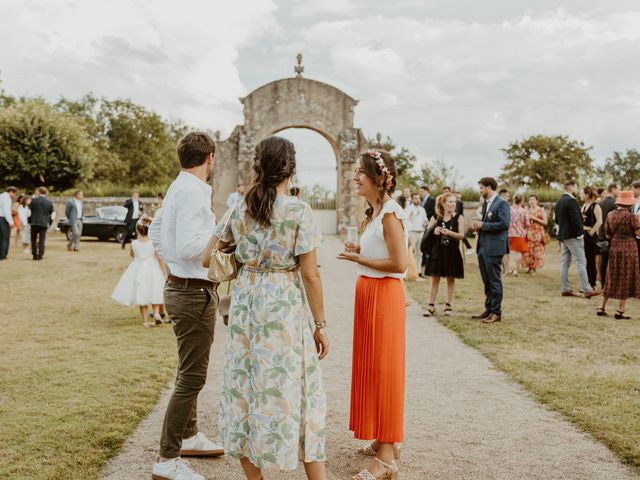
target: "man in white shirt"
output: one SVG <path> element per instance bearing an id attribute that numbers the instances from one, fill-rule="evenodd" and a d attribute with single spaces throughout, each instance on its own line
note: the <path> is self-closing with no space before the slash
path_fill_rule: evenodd
<path id="1" fill-rule="evenodd" d="M 83 214 L 83 191 L 78 190 L 74 193 L 74 197 L 67 202 L 65 209 L 65 215 L 68 221 L 70 229 L 69 230 L 70 234 L 67 246 L 67 250 L 77 252 L 79 251 L 80 241 L 83 226 L 82 222 Z"/>
<path id="2" fill-rule="evenodd" d="M 243 197 L 245 193 L 245 186 L 242 184 L 238 184 L 236 188 L 236 191 L 232 192 L 227 199 L 226 204 L 227 209 L 231 209 L 239 199 Z"/>
<path id="3" fill-rule="evenodd" d="M 210 442 L 197 428 L 197 398 L 206 381 L 209 356 L 213 340 L 218 298 L 216 292 L 217 286 L 207 278 L 207 269 L 201 266 L 201 257 L 215 226 L 215 217 L 211 209 L 211 186 L 206 182 L 212 171 L 215 148 L 215 144 L 208 134 L 201 132 L 192 132 L 186 134 L 178 143 L 177 150 L 182 170 L 167 191 L 162 210 L 154 219 L 149 230 L 149 236 L 158 253 L 166 263 L 170 272 L 164 291 L 165 308 L 175 324 L 174 329 L 177 339 L 179 366 L 174 390 L 168 405 L 162 430 L 159 457 L 153 468 L 153 477 L 171 480 L 205 480 L 202 476 L 194 472 L 189 465 L 181 460 L 180 456 L 218 456 L 224 454 L 223 447 Z"/>
<path id="4" fill-rule="evenodd" d="M 11 210 L 13 201 L 17 192 L 17 188 L 10 185 L 7 190 L 0 195 L 0 261 L 7 258 L 10 241 L 11 229 L 14 228 L 14 224 Z"/>
<path id="5" fill-rule="evenodd" d="M 410 198 L 410 202 L 405 209 L 411 223 L 409 234 L 409 239 L 414 255 L 417 271 L 421 273 L 422 255 L 420 245 L 423 234 L 428 221 L 426 211 L 421 205 L 421 199 L 419 193 L 413 193 Z"/>

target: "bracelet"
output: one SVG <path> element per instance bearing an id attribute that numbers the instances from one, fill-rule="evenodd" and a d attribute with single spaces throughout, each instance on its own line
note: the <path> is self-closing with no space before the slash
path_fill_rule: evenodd
<path id="1" fill-rule="evenodd" d="M 323 322 L 314 322 L 317 329 L 325 329 L 326 327 L 326 320 L 321 321 Z"/>

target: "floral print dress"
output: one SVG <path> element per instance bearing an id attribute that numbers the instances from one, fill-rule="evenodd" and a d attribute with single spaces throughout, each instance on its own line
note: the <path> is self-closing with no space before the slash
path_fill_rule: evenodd
<path id="1" fill-rule="evenodd" d="M 255 466 L 265 469 L 276 467 L 285 470 L 296 469 L 299 461 L 310 462 L 325 461 L 325 429 L 326 401 L 318 355 L 313 337 L 312 321 L 298 270 L 299 256 L 320 246 L 321 237 L 309 205 L 294 197 L 278 196 L 274 204 L 271 226 L 262 227 L 247 215 L 245 202 L 238 202 L 218 224 L 214 234 L 223 241 L 236 242 L 235 257 L 242 265 L 233 286 L 225 350 L 225 360 L 219 418 L 219 428 L 226 454 L 238 458 L 247 457 Z"/>
<path id="2" fill-rule="evenodd" d="M 545 247 L 544 242 L 545 226 L 531 220 L 532 217 L 544 218 L 544 207 L 537 206 L 534 208 L 528 208 L 528 213 L 530 221 L 528 237 L 529 243 L 529 251 L 523 254 L 523 264 L 530 270 L 534 270 L 541 269 L 544 265 Z"/>

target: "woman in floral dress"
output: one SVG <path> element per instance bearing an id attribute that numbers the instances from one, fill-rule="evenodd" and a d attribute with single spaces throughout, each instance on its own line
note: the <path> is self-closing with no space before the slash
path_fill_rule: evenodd
<path id="1" fill-rule="evenodd" d="M 620 191 L 616 200 L 616 208 L 607 215 L 605 225 L 605 237 L 610 240 L 608 267 L 601 306 L 597 310 L 598 316 L 606 316 L 606 304 L 610 298 L 618 300 L 618 308 L 615 313 L 614 318 L 619 320 L 632 318 L 625 314 L 625 306 L 627 298 L 640 298 L 640 268 L 638 248 L 636 242 L 636 237 L 640 231 L 640 218 L 632 213 L 630 208 L 635 204 L 634 191 Z"/>
<path id="2" fill-rule="evenodd" d="M 545 209 L 538 205 L 538 199 L 536 195 L 530 195 L 528 199 L 529 205 L 527 209 L 530 223 L 528 232 L 529 250 L 523 256 L 523 262 L 527 269 L 527 273 L 532 274 L 544 266 L 545 245 L 544 240 L 545 228 L 548 223 L 548 219 Z"/>
<path id="3" fill-rule="evenodd" d="M 245 200 L 237 203 L 218 224 L 203 258 L 206 267 L 210 254 L 220 239 L 219 249 L 233 242 L 236 246 L 235 256 L 241 267 L 233 286 L 225 351 L 225 360 L 219 418 L 219 430 L 224 443 L 225 453 L 239 459 L 246 476 L 249 480 L 261 480 L 263 469 L 278 468 L 285 470 L 296 469 L 301 459 L 304 463 L 308 479 L 325 480 L 325 428 L 326 400 L 319 361 L 328 353 L 328 338 L 325 332 L 322 287 L 316 259 L 316 248 L 320 245 L 321 237 L 309 205 L 300 199 L 288 195 L 287 183 L 295 171 L 295 151 L 292 142 L 280 137 L 270 137 L 257 144 L 254 167 L 257 177 Z"/>

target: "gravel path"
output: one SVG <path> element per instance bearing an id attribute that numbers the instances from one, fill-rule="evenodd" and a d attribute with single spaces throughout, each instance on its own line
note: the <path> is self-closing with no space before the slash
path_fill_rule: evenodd
<path id="1" fill-rule="evenodd" d="M 543 480 L 640 480 L 638 476 L 622 465 L 609 450 L 537 403 L 521 388 L 510 381 L 475 350 L 461 343 L 453 333 L 433 320 L 423 318 L 415 305 L 407 310 L 407 340 L 406 440 L 400 464 L 402 479 L 413 480 L 512 479 Z M 342 248 L 337 238 L 327 238 L 320 252 L 328 323 L 332 345 L 330 355 L 322 362 L 329 403 L 328 428 L 328 478 L 347 480 L 365 464 L 365 459 L 354 453 L 358 445 L 348 431 L 353 295 L 356 273 L 353 264 L 338 263 L 334 255 Z M 161 424 L 170 392 L 168 387 L 157 406 L 126 443 L 121 453 L 107 465 L 101 478 L 105 480 L 148 479 L 158 446 Z M 216 437 L 216 414 L 223 361 L 224 325 L 219 323 L 213 349 L 207 385 L 200 397 L 200 427 L 211 439 Z M 216 459 L 195 459 L 190 462 L 208 479 L 232 480 L 244 478 L 237 461 L 227 457 Z M 293 472 L 267 472 L 266 479 L 304 479 L 303 468 Z"/>

